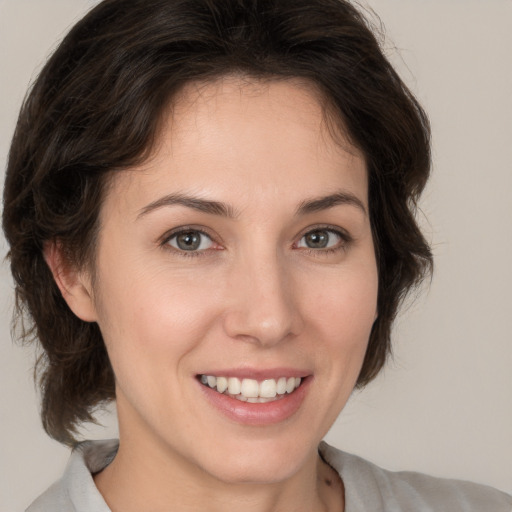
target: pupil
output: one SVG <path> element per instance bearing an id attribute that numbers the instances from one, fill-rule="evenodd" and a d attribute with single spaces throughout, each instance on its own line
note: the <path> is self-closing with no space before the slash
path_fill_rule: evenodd
<path id="1" fill-rule="evenodd" d="M 177 237 L 177 244 L 180 249 L 188 251 L 195 250 L 200 246 L 200 235 L 196 232 L 189 232 L 181 234 Z"/>
<path id="2" fill-rule="evenodd" d="M 324 231 L 317 231 L 310 233 L 306 236 L 306 240 L 308 247 L 313 248 L 326 248 L 328 241 L 328 234 Z"/>

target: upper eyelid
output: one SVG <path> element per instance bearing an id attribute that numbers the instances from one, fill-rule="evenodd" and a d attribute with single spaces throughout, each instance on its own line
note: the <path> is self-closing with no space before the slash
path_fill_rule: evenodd
<path id="1" fill-rule="evenodd" d="M 316 231 L 329 231 L 335 234 L 340 239 L 333 247 L 314 248 L 297 246 L 294 250 L 300 251 L 312 256 L 319 257 L 327 257 L 328 255 L 341 253 L 347 251 L 354 241 L 354 238 L 345 230 L 341 228 L 329 227 L 318 227 L 306 230 L 294 243 L 294 245 L 298 244 L 307 234 Z"/>
<path id="2" fill-rule="evenodd" d="M 305 236 L 309 233 L 316 231 L 322 231 L 320 230 L 330 231 L 341 236 L 345 240 L 352 240 L 351 234 L 345 229 L 339 226 L 327 225 L 318 225 L 314 226 L 311 226 L 302 231 L 298 238 L 299 240 Z"/>
<path id="3" fill-rule="evenodd" d="M 182 233 L 192 231 L 200 233 L 208 237 L 213 241 L 217 243 L 221 243 L 216 239 L 219 238 L 214 235 L 206 228 L 192 225 L 188 226 L 187 225 L 171 229 L 165 233 L 158 239 L 161 244 L 166 244 L 169 240 L 177 236 Z"/>
<path id="4" fill-rule="evenodd" d="M 167 252 L 171 252 L 177 257 L 189 258 L 198 257 L 205 257 L 209 255 L 212 248 L 210 248 L 186 251 L 174 246 L 169 242 L 182 233 L 191 232 L 197 232 L 204 236 L 208 237 L 214 245 L 222 245 L 217 242 L 215 238 L 211 235 L 203 228 L 188 226 L 182 226 L 170 230 L 156 241 L 159 247 Z M 219 246 L 214 249 L 219 251 Z"/>

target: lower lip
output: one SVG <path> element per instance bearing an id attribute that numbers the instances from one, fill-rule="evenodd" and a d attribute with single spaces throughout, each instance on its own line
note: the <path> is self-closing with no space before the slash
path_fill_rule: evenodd
<path id="1" fill-rule="evenodd" d="M 297 412 L 305 399 L 311 378 L 309 377 L 303 379 L 301 384 L 293 393 L 284 395 L 283 398 L 271 402 L 263 403 L 254 403 L 244 402 L 218 392 L 198 382 L 198 384 L 209 402 L 218 410 L 230 419 L 238 423 L 254 426 L 263 426 L 279 423 L 289 418 Z"/>

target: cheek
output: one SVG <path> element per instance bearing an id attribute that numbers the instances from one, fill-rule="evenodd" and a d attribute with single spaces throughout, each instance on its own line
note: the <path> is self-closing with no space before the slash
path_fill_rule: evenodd
<path id="1" fill-rule="evenodd" d="M 318 350 L 322 352 L 321 363 L 327 369 L 328 381 L 327 386 L 336 398 L 333 399 L 343 405 L 354 387 L 362 366 L 376 312 L 378 281 L 376 267 L 370 263 L 369 265 L 348 267 L 326 281 L 323 289 L 311 297 L 309 308 L 311 314 L 309 324 L 312 330 L 312 338 L 322 332 L 323 343 L 318 345 Z"/>
<path id="2" fill-rule="evenodd" d="M 360 344 L 360 339 L 369 333 L 375 319 L 377 307 L 378 278 L 376 268 L 372 263 L 368 265 L 360 265 L 345 268 L 324 279 L 322 285 L 317 283 L 317 292 L 311 295 L 309 308 L 321 322 L 325 329 L 329 329 L 334 337 L 339 333 L 346 343 Z M 350 332 L 354 336 L 349 336 Z"/>
<path id="3" fill-rule="evenodd" d="M 303 350 L 308 352 L 315 361 L 316 379 L 321 392 L 316 404 L 320 431 L 325 434 L 346 404 L 356 384 L 364 359 L 371 330 L 375 319 L 378 283 L 376 267 L 370 259 L 368 265 L 355 264 L 339 269 L 317 282 L 316 293 L 310 295 L 305 309 L 309 312 L 307 323 L 309 331 L 305 332 Z"/>
<path id="4" fill-rule="evenodd" d="M 180 283 L 168 284 L 161 279 L 138 279 L 124 287 L 114 286 L 110 281 L 103 291 L 111 293 L 105 301 L 100 325 L 116 380 L 116 394 L 119 413 L 126 419 L 131 417 L 129 411 L 138 411 L 139 417 L 153 417 L 156 423 L 170 421 L 168 415 L 159 413 L 155 416 L 155 411 L 169 410 L 169 414 L 176 412 L 173 404 L 181 403 L 180 391 L 186 386 L 193 372 L 190 363 L 190 354 L 196 352 L 209 332 L 214 305 L 194 288 L 181 287 Z"/>
<path id="5" fill-rule="evenodd" d="M 209 280 L 199 279 L 191 280 L 177 274 L 170 279 L 162 273 L 146 267 L 145 271 L 126 279 L 119 265 L 117 270 L 112 268 L 101 281 L 101 286 L 97 293 L 99 322 L 109 353 L 117 377 L 122 368 L 136 367 L 139 374 L 145 371 L 144 361 L 150 362 L 155 368 L 174 365 L 185 355 L 200 343 L 216 318 L 218 301 L 214 290 L 208 287 Z M 153 371 L 148 364 L 148 374 Z"/>

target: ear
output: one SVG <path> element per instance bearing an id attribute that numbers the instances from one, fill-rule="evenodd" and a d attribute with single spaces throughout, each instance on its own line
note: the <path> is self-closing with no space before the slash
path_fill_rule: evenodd
<path id="1" fill-rule="evenodd" d="M 88 322 L 95 322 L 97 319 L 96 310 L 94 304 L 90 276 L 85 272 L 72 267 L 63 255 L 62 245 L 56 241 L 50 241 L 45 244 L 43 252 L 45 260 L 51 271 L 55 281 L 65 301 L 76 316 L 82 320 Z"/>

